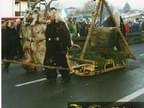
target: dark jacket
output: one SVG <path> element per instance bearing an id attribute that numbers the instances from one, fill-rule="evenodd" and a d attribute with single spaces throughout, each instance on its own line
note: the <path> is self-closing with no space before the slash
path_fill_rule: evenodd
<path id="1" fill-rule="evenodd" d="M 46 33 L 46 46 L 47 50 L 46 51 L 53 53 L 62 53 L 66 54 L 67 50 L 67 48 L 71 47 L 71 41 L 70 34 L 68 28 L 67 28 L 65 23 L 63 22 L 59 22 L 57 23 L 53 22 L 52 24 L 48 24 L 47 26 Z"/>
<path id="2" fill-rule="evenodd" d="M 14 28 L 11 28 L 7 27 L 6 29 L 5 38 L 5 42 L 4 40 L 5 46 L 5 51 L 6 49 L 5 54 L 6 58 L 13 59 L 15 55 L 16 56 L 20 56 L 18 54 L 21 49 L 22 51 L 22 48 L 20 42 L 19 35 L 18 31 Z"/>
<path id="3" fill-rule="evenodd" d="M 2 28 L 2 33 L 1 31 L 2 35 L 1 33 L 2 37 L 2 59 L 4 59 L 4 56 L 6 52 L 6 34 L 5 36 L 6 32 L 6 29 L 4 28 Z"/>

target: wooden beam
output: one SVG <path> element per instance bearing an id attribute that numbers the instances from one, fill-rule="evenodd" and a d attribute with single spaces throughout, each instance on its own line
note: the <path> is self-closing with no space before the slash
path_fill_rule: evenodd
<path id="1" fill-rule="evenodd" d="M 67 68 L 56 66 L 49 66 L 41 64 L 27 63 L 14 60 L 11 60 L 3 59 L 2 62 L 16 63 L 17 64 L 28 65 L 32 66 L 45 68 L 49 69 L 53 69 L 64 70 L 69 70 L 71 69 Z"/>
<path id="2" fill-rule="evenodd" d="M 118 24 L 110 9 L 108 5 L 105 0 L 101 0 L 105 3 L 104 4 L 106 7 L 109 13 L 114 20 L 116 26 L 118 30 L 118 32 L 119 32 L 123 42 L 124 42 L 124 44 L 126 47 L 129 53 L 131 58 L 135 60 L 136 60 L 136 58 L 130 50 L 128 46 L 128 44 L 126 40 L 124 35 L 120 29 Z"/>
<path id="3" fill-rule="evenodd" d="M 74 71 L 72 67 L 71 61 L 70 60 L 69 53 L 67 51 L 66 57 L 67 63 L 70 70 L 72 73 Z"/>
<path id="4" fill-rule="evenodd" d="M 100 73 L 110 72 L 115 70 L 119 70 L 125 68 L 125 66 L 113 66 L 115 67 L 108 68 L 101 71 Z"/>
<path id="5" fill-rule="evenodd" d="M 95 12 L 94 11 L 94 16 L 92 22 L 92 24 L 90 26 L 90 31 L 89 29 L 88 35 L 85 42 L 84 47 L 81 54 L 80 59 L 84 59 L 85 54 L 88 46 L 91 35 L 96 21 L 96 19 L 98 15 L 99 10 L 101 2 L 101 0 L 98 0 L 98 5 Z"/>
<path id="6" fill-rule="evenodd" d="M 102 24 L 103 18 L 103 8 L 104 10 L 103 2 L 101 2 L 101 6 L 100 13 L 100 26 Z"/>

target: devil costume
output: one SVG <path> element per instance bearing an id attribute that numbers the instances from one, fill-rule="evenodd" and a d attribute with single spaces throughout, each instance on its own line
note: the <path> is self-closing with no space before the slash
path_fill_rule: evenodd
<path id="1" fill-rule="evenodd" d="M 71 47 L 71 43 L 70 34 L 68 29 L 65 23 L 61 21 L 57 22 L 53 21 L 55 22 L 51 22 L 53 23 L 47 25 L 46 34 L 46 53 L 45 57 L 44 64 L 50 66 L 60 66 L 66 68 L 68 68 L 68 65 L 66 56 L 68 49 L 69 48 Z M 54 82 L 57 76 L 57 74 L 56 69 L 45 69 L 45 73 L 47 77 L 48 80 L 52 81 L 53 80 Z M 59 70 L 60 74 L 62 75 L 62 79 L 65 81 L 69 81 L 70 80 L 69 71 L 70 70 Z"/>

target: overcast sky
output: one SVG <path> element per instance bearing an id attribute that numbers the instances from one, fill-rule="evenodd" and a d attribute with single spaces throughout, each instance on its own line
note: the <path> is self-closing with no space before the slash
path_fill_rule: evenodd
<path id="1" fill-rule="evenodd" d="M 138 9 L 144 9 L 144 0 L 108 0 L 106 1 L 110 1 L 112 5 L 117 6 L 115 7 L 123 8 L 124 4 L 127 2 L 130 4 L 131 8 Z"/>
<path id="2" fill-rule="evenodd" d="M 123 8 L 124 4 L 127 2 L 130 4 L 131 8 L 138 9 L 144 9 L 144 0 L 106 0 L 110 3 L 108 4 L 112 4 L 114 7 Z M 58 0 L 58 3 L 59 1 L 63 8 L 65 7 L 69 7 L 73 6 L 78 7 L 83 7 L 86 2 L 90 0 Z"/>

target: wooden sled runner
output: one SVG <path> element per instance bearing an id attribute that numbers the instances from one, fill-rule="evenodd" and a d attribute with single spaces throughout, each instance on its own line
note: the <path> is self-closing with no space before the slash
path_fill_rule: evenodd
<path id="1" fill-rule="evenodd" d="M 126 66 L 126 64 L 117 64 L 111 59 L 107 59 L 106 63 L 105 63 L 103 68 L 101 69 L 99 69 L 96 62 L 95 61 L 91 61 L 91 64 L 90 62 L 86 63 L 88 62 L 82 62 L 84 63 L 81 62 L 75 66 L 72 67 L 73 71 L 74 74 L 80 76 L 93 76 L 103 73 L 110 72 L 115 70 L 119 70 L 125 68 Z M 81 60 L 79 60 L 77 61 L 76 59 L 77 63 Z"/>

